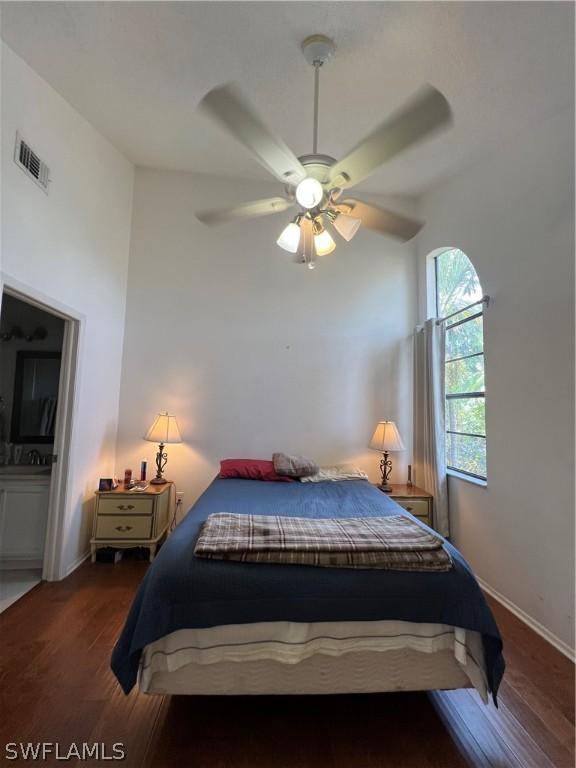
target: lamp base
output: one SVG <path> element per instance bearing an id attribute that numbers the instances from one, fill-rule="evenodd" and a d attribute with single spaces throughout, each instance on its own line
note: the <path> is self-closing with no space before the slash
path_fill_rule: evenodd
<path id="1" fill-rule="evenodd" d="M 389 483 L 389 479 L 391 472 L 392 467 L 392 463 L 389 457 L 388 451 L 383 451 L 383 456 L 380 464 L 381 478 L 381 482 L 379 486 L 380 490 L 384 492 L 389 493 L 393 490 Z"/>
<path id="2" fill-rule="evenodd" d="M 158 485 L 162 485 L 167 483 L 167 480 L 162 477 L 156 477 L 150 481 L 151 484 Z"/>

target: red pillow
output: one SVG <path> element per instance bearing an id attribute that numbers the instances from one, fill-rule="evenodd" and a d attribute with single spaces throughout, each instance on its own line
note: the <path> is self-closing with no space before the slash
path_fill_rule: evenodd
<path id="1" fill-rule="evenodd" d="M 264 481 L 272 481 L 293 482 L 292 478 L 279 475 L 275 472 L 273 462 L 268 460 L 246 459 L 225 459 L 220 462 L 220 478 L 230 479 L 231 478 L 240 478 Z"/>

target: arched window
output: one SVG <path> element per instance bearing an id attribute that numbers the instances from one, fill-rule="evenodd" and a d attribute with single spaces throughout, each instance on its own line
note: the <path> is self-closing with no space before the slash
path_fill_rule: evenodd
<path id="1" fill-rule="evenodd" d="M 446 389 L 446 454 L 447 468 L 482 480 L 486 480 L 486 442 L 483 319 L 483 304 L 470 305 L 482 299 L 483 293 L 476 271 L 466 254 L 459 249 L 451 248 L 439 252 L 435 257 L 436 295 L 436 315 L 441 318 L 450 317 L 446 322 L 446 350 L 445 367 Z"/>

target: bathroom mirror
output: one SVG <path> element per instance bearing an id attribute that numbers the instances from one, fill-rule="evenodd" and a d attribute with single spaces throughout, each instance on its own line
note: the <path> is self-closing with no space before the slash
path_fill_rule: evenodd
<path id="1" fill-rule="evenodd" d="M 11 425 L 11 442 L 16 443 L 53 443 L 60 373 L 61 357 L 60 352 L 20 351 L 17 355 L 15 372 L 13 405 Z"/>

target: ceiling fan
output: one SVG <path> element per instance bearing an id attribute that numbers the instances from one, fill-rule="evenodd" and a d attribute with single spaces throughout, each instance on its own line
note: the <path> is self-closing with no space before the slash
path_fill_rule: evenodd
<path id="1" fill-rule="evenodd" d="M 316 255 L 322 256 L 334 251 L 335 243 L 327 227 L 331 225 L 345 241 L 350 241 L 361 225 L 380 233 L 408 242 L 421 228 L 423 223 L 357 199 L 347 197 L 342 193 L 365 179 L 382 164 L 413 144 L 450 125 L 452 118 L 450 106 L 444 96 L 431 85 L 424 86 L 403 109 L 381 124 L 340 161 L 318 152 L 319 70 L 335 51 L 334 41 L 322 35 L 314 35 L 303 40 L 302 50 L 306 59 L 314 68 L 313 152 L 297 158 L 284 142 L 273 134 L 234 86 L 226 85 L 211 90 L 200 102 L 200 109 L 238 141 L 275 177 L 284 184 L 284 195 L 250 202 L 231 208 L 196 212 L 197 218 L 209 226 L 281 212 L 298 205 L 300 210 L 282 232 L 277 242 L 280 247 L 296 255 L 296 260 L 314 269 Z"/>

